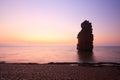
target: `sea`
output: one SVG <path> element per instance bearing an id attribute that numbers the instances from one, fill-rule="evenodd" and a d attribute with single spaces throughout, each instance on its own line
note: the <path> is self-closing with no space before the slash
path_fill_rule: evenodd
<path id="1" fill-rule="evenodd" d="M 120 63 L 120 46 L 94 46 L 93 50 L 94 51 L 90 53 L 86 52 L 78 52 L 76 48 L 76 45 L 74 44 L 30 44 L 28 45 L 0 45 L 0 62 L 15 63 L 47 63 L 56 62 L 54 63 L 61 62 L 81 62 L 79 63 L 84 62 L 113 62 Z"/>

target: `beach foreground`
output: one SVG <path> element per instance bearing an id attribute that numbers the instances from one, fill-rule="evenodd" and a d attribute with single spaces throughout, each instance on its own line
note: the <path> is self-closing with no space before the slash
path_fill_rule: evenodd
<path id="1" fill-rule="evenodd" d="M 5 64 L 0 64 L 0 80 L 120 80 L 120 67 L 118 66 L 100 66 L 102 67 L 95 66 L 97 67 L 89 66 L 81 66 L 73 64 L 74 65 L 62 64 L 24 64 L 24 63 L 22 64 L 18 63 L 20 64 L 12 63 L 3 63 Z"/>

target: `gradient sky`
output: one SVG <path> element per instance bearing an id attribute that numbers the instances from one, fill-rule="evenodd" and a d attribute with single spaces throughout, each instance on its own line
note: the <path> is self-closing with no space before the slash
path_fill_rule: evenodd
<path id="1" fill-rule="evenodd" d="M 15 42 L 20 43 L 20 42 L 33 43 L 77 43 L 77 38 L 76 38 L 78 33 L 81 29 L 80 25 L 83 21 L 87 19 L 88 20 L 92 23 L 93 28 L 94 40 L 94 44 L 97 45 L 120 45 L 120 0 L 0 0 L 0 43 L 11 43 Z"/>

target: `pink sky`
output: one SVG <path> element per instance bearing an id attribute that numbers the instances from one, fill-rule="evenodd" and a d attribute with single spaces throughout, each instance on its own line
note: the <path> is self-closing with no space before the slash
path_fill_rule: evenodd
<path id="1" fill-rule="evenodd" d="M 32 43 L 71 43 L 76 44 L 77 42 L 77 38 L 76 38 L 78 33 L 81 29 L 80 24 L 86 19 L 92 22 L 93 28 L 94 40 L 94 44 L 97 45 L 120 45 L 120 35 L 119 37 L 120 31 L 120 8 L 119 10 L 120 4 L 119 6 L 120 2 L 119 0 L 109 0 L 99 0 L 101 1 L 95 0 L 91 0 L 91 2 L 88 1 L 90 0 L 0 0 L 0 43 L 17 42 L 17 43 L 21 42 Z"/>

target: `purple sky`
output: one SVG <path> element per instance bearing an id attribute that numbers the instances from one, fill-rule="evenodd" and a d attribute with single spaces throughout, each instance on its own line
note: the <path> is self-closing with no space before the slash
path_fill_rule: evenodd
<path id="1" fill-rule="evenodd" d="M 81 29 L 80 25 L 83 21 L 87 19 L 91 22 L 93 26 L 94 42 L 95 45 L 120 45 L 120 0 L 0 0 L 0 43 L 13 42 L 24 42 L 51 43 L 76 43 L 77 41 L 76 37 L 78 33 Z"/>

